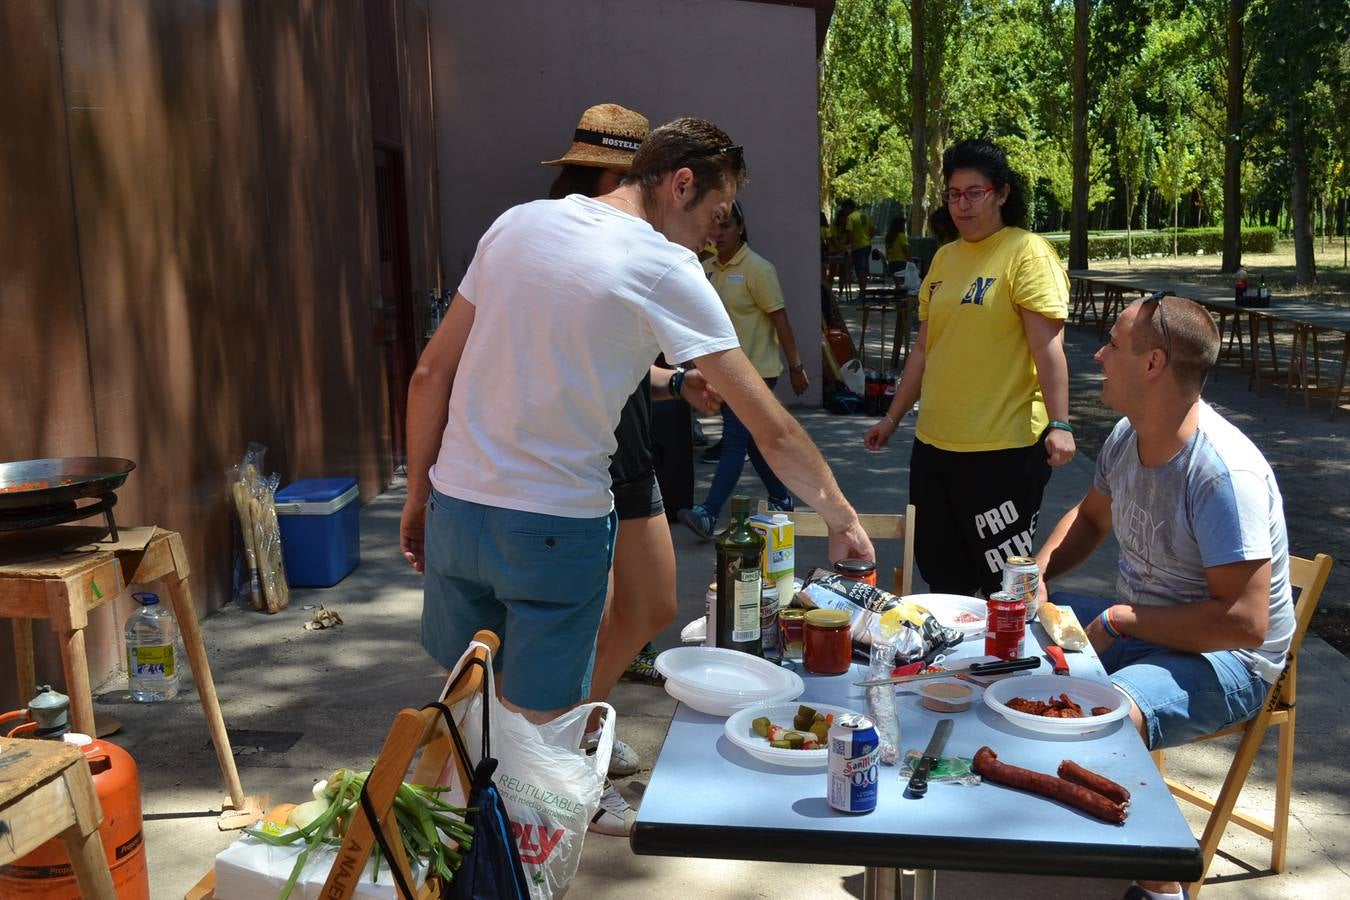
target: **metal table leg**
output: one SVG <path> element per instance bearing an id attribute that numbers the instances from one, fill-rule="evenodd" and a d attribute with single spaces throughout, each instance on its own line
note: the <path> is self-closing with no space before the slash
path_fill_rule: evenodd
<path id="1" fill-rule="evenodd" d="M 866 867 L 864 873 L 863 900 L 902 900 L 901 883 L 898 870 L 893 868 L 877 867 Z"/>
<path id="2" fill-rule="evenodd" d="M 912 871 L 913 879 L 913 890 L 911 895 L 914 900 L 936 900 L 936 871 L 929 869 L 920 869 Z"/>

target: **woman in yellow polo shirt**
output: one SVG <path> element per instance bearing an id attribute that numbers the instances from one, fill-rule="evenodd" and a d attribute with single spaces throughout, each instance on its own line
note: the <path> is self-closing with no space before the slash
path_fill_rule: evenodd
<path id="1" fill-rule="evenodd" d="M 792 388 L 800 396 L 810 386 L 786 312 L 782 293 L 774 266 L 749 247 L 743 210 L 738 200 L 732 207 L 732 214 L 718 224 L 715 258 L 705 262 L 705 270 L 726 307 L 742 348 L 770 389 L 775 385 L 783 369 L 782 354 L 787 357 Z M 767 492 L 771 508 L 791 511 L 793 502 L 787 489 L 765 461 L 748 431 L 732 409 L 724 402 L 721 409 L 723 420 L 722 448 L 713 482 L 704 503 L 679 511 L 676 518 L 703 540 L 711 538 L 722 508 L 740 478 L 747 453 Z"/>
<path id="2" fill-rule="evenodd" d="M 1076 449 L 1068 421 L 1068 382 L 1062 335 L 1069 294 L 1067 274 L 1045 239 L 1025 230 L 1026 206 L 1021 178 L 1009 168 L 1004 151 L 988 141 L 970 140 L 952 145 L 943 156 L 944 199 L 961 239 L 939 248 L 919 290 L 919 333 L 886 416 L 866 433 L 865 446 L 876 451 L 885 446 L 915 403 L 922 397 L 910 465 L 909 500 L 916 508 L 915 561 L 932 591 L 965 594 L 1000 590 L 1003 563 L 1009 556 L 1030 556 L 1044 487 L 1053 467 L 1069 462 Z"/>

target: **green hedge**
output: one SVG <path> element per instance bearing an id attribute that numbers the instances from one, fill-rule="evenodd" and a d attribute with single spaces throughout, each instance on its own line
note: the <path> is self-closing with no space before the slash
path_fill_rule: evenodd
<path id="1" fill-rule="evenodd" d="M 1223 229 L 1219 228 L 1177 229 L 1177 251 L 1178 255 L 1222 254 Z M 1174 250 L 1171 229 L 1134 235 L 1131 242 L 1134 255 L 1143 256 L 1152 254 L 1171 255 Z M 1088 255 L 1090 259 L 1124 258 L 1126 254 L 1126 236 L 1088 234 Z M 1274 252 L 1278 230 L 1270 227 L 1253 227 L 1242 230 L 1242 247 L 1245 252 L 1265 253 Z M 1069 256 L 1069 237 L 1052 237 L 1047 239 L 1062 260 Z"/>

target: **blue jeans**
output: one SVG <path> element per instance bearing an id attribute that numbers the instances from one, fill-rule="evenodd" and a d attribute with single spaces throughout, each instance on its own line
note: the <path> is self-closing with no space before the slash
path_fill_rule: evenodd
<path id="1" fill-rule="evenodd" d="M 1173 650 L 1133 638 L 1118 639 L 1100 658 L 1113 683 L 1133 700 L 1144 716 L 1149 750 L 1178 746 L 1247 720 L 1259 711 L 1267 696 L 1268 685 L 1229 651 L 1194 653 Z M 1116 600 L 1057 591 L 1049 597 L 1052 603 L 1070 606 L 1085 627 Z"/>
<path id="2" fill-rule="evenodd" d="M 594 518 L 567 518 L 492 507 L 448 497 L 433 489 L 428 505 L 425 526 L 426 573 L 421 641 L 427 652 L 447 669 L 452 668 L 478 629 L 491 628 L 502 640 L 494 665 L 502 671 L 501 690 L 506 699 L 527 710 L 546 711 L 570 707 L 589 696 L 596 641 L 604 606 L 617 526 L 616 514 Z"/>
<path id="3" fill-rule="evenodd" d="M 771 469 L 756 446 L 749 432 L 728 404 L 724 403 L 721 408 L 723 428 L 721 452 L 713 481 L 706 499 L 702 505 L 716 521 L 724 504 L 730 496 L 741 476 L 747 453 L 754 468 L 766 488 L 770 500 L 781 501 L 788 499 L 790 495 L 787 488 Z M 778 378 L 765 379 L 766 385 L 772 390 Z"/>

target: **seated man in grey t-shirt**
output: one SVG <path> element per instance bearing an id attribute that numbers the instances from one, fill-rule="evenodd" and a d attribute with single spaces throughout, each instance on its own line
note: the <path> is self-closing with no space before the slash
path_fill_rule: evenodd
<path id="1" fill-rule="evenodd" d="M 1086 496 L 1061 519 L 1037 555 L 1045 584 L 1084 562 L 1111 532 L 1121 547 L 1114 598 L 1092 598 L 1057 592 L 1049 600 L 1073 607 L 1115 685 L 1131 699 L 1131 719 L 1150 749 L 1179 745 L 1252 717 L 1284 667 L 1295 625 L 1288 568 L 1288 550 L 1281 495 L 1268 463 L 1248 438 L 1200 399 L 1205 375 L 1217 357 L 1219 335 L 1208 313 L 1193 301 L 1158 295 L 1125 308 L 1095 358 L 1103 370 L 1102 402 L 1123 414 L 1098 456 L 1094 481 Z M 1179 885 L 1143 885 L 1157 896 L 1179 895 Z"/>

